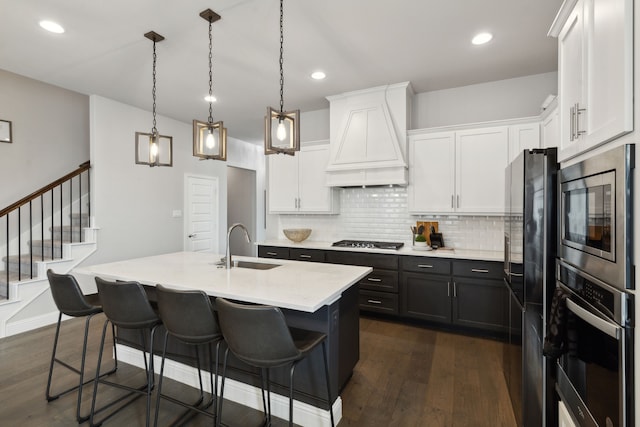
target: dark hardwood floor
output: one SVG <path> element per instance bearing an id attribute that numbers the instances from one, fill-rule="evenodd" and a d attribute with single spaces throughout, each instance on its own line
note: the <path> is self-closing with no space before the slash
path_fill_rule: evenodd
<path id="1" fill-rule="evenodd" d="M 350 381 L 342 392 L 343 416 L 340 426 L 475 426 L 515 426 L 501 367 L 501 342 L 436 331 L 415 326 L 362 317 L 360 360 Z M 47 404 L 45 397 L 47 374 L 55 327 L 50 326 L 0 340 L 0 426 L 75 426 L 75 394 L 70 394 Z M 73 319 L 64 323 L 60 346 L 60 357 L 79 363 L 84 319 Z M 223 423 L 234 426 L 259 425 L 262 413 L 226 402 Z M 105 426 L 144 425 L 144 399 L 141 398 L 106 422 Z M 88 364 L 92 369 L 96 362 L 102 317 L 93 321 Z M 144 381 L 141 371 L 122 363 L 116 375 L 116 379 L 139 383 Z M 167 425 L 179 412 L 178 408 L 163 401 L 158 425 Z M 168 389 L 186 396 L 195 390 L 172 381 L 167 381 Z M 53 385 L 63 387 L 76 379 L 70 375 L 63 375 Z M 212 425 L 208 417 L 196 417 L 189 425 Z M 106 399 L 118 391 L 101 387 L 100 397 Z M 88 412 L 92 388 L 87 385 L 84 411 Z M 287 425 L 280 419 L 275 425 Z"/>

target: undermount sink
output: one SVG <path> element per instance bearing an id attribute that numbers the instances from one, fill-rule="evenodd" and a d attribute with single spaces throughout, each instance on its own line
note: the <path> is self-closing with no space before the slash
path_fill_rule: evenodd
<path id="1" fill-rule="evenodd" d="M 233 267 L 245 268 L 252 269 L 263 270 L 267 270 L 282 266 L 279 264 L 261 263 L 257 262 L 245 261 L 233 261 Z"/>

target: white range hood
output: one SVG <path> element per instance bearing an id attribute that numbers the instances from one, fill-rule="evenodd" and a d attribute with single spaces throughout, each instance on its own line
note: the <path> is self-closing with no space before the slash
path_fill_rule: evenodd
<path id="1" fill-rule="evenodd" d="M 407 185 L 408 179 L 406 155 L 406 140 L 407 130 L 410 126 L 411 106 L 413 92 L 409 82 L 405 82 L 326 97 L 330 102 L 330 158 L 327 168 L 327 186 L 339 187 L 385 185 Z"/>

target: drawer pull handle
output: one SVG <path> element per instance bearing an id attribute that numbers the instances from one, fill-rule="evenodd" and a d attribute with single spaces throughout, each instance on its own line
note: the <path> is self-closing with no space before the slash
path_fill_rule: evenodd
<path id="1" fill-rule="evenodd" d="M 433 268 L 433 265 L 423 264 L 419 264 L 418 267 L 421 268 Z"/>
<path id="2" fill-rule="evenodd" d="M 489 273 L 489 270 L 485 269 L 471 269 L 472 272 L 477 273 Z"/>
<path id="3" fill-rule="evenodd" d="M 372 277 L 366 279 L 371 282 L 380 282 L 383 280 L 379 278 L 370 278 Z"/>
<path id="4" fill-rule="evenodd" d="M 309 259 L 313 256 L 305 254 L 301 254 L 300 256 L 299 254 L 299 258 L 302 258 Z"/>
<path id="5" fill-rule="evenodd" d="M 377 304 L 382 304 L 382 301 L 369 299 L 367 301 L 368 303 Z"/>
<path id="6" fill-rule="evenodd" d="M 272 256 L 276 256 L 279 254 L 276 252 L 267 252 L 267 255 Z"/>

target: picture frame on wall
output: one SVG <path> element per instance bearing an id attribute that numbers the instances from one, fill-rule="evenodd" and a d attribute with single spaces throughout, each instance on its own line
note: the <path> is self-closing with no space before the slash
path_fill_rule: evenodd
<path id="1" fill-rule="evenodd" d="M 4 120 L 0 120 L 0 142 L 8 143 L 12 143 L 13 142 L 12 135 L 12 122 L 10 121 Z"/>

